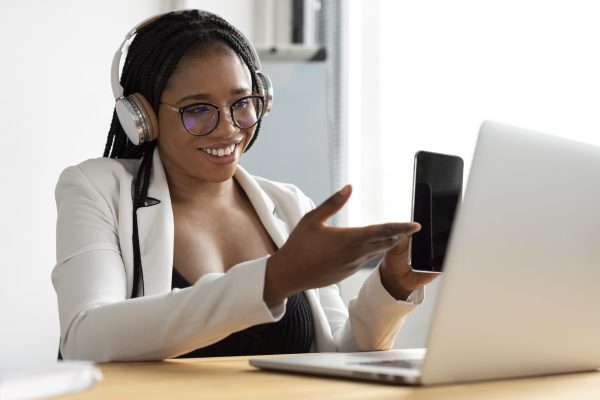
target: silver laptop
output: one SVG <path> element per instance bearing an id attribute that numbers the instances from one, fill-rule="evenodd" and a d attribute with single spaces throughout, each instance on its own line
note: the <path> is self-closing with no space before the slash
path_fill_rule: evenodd
<path id="1" fill-rule="evenodd" d="M 600 367 L 600 148 L 585 144 L 492 122 L 485 122 L 481 128 L 463 202 L 457 215 L 444 265 L 444 278 L 438 296 L 426 349 L 360 353 L 318 353 L 250 359 L 251 366 L 268 369 L 359 378 L 407 384 L 426 385 L 594 370 Z"/>

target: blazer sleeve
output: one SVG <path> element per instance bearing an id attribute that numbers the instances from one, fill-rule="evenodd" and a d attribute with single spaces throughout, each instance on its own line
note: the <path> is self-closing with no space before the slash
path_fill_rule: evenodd
<path id="1" fill-rule="evenodd" d="M 379 267 L 376 267 L 364 282 L 357 296 L 350 301 L 347 309 L 339 294 L 339 289 L 337 285 L 333 285 L 319 289 L 318 293 L 321 304 L 329 322 L 336 351 L 350 352 L 355 351 L 371 351 L 391 349 L 407 315 L 415 309 L 423 300 L 423 288 L 412 293 L 408 301 L 399 301 L 392 297 L 382 285 L 380 277 Z"/>
<path id="2" fill-rule="evenodd" d="M 264 276 L 267 257 L 238 264 L 225 273 L 211 273 L 204 276 L 190 288 L 128 300 L 126 275 L 118 240 L 116 212 L 79 167 L 70 167 L 63 172 L 55 189 L 58 212 L 57 229 L 57 263 L 51 275 L 58 299 L 61 333 L 60 350 L 65 359 L 87 359 L 99 362 L 145 360 L 159 360 L 173 357 L 216 342 L 233 332 L 258 324 L 276 321 L 282 317 L 285 308 L 284 304 L 270 310 L 263 301 Z"/>

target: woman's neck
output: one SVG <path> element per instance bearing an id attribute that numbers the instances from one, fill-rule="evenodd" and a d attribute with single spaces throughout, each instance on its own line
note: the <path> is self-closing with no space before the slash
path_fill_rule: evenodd
<path id="1" fill-rule="evenodd" d="M 192 206 L 196 204 L 200 204 L 204 206 L 211 203 L 216 204 L 230 204 L 236 200 L 236 196 L 237 184 L 232 177 L 222 182 L 212 182 L 201 179 L 165 165 L 165 172 L 167 179 L 171 200 L 175 204 Z"/>

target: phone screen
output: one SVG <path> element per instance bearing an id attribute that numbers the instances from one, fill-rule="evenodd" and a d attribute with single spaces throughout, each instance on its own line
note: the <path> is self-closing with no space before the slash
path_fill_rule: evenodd
<path id="1" fill-rule="evenodd" d="M 421 271 L 436 272 L 441 272 L 452 227 L 457 208 L 461 200 L 463 176 L 463 160 L 458 156 L 422 151 L 418 151 L 415 156 L 412 213 L 413 220 L 421 225 L 422 229 L 412 236 L 410 247 L 410 264 L 412 269 Z"/>

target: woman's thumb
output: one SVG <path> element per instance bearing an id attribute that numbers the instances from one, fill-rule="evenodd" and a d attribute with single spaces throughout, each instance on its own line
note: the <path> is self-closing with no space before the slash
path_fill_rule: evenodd
<path id="1" fill-rule="evenodd" d="M 352 186 L 348 184 L 327 199 L 320 205 L 309 213 L 311 219 L 323 223 L 332 216 L 340 210 L 345 204 L 349 198 L 352 192 Z"/>

